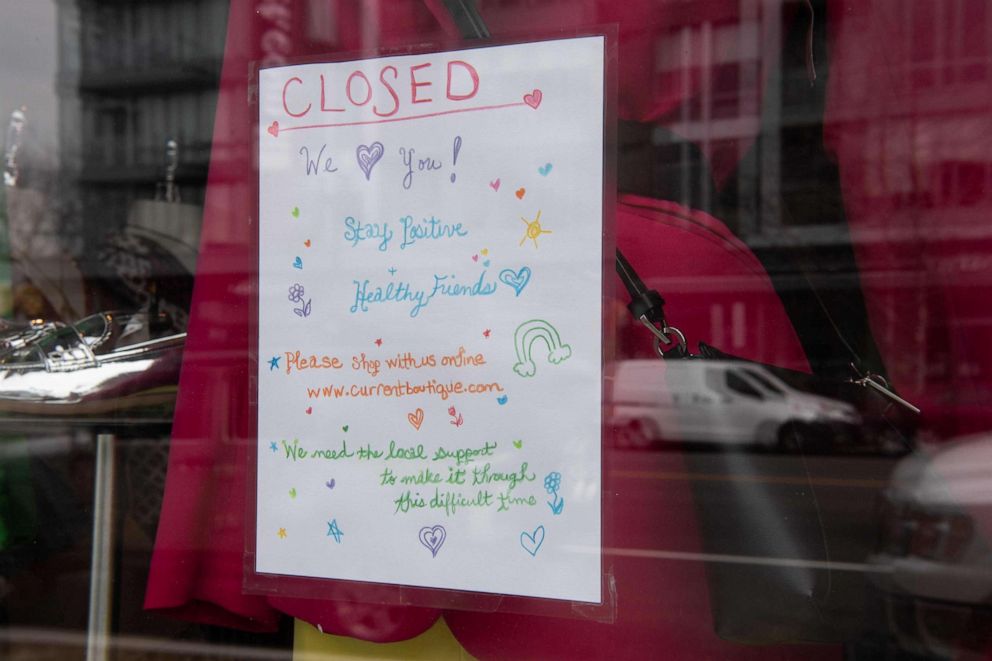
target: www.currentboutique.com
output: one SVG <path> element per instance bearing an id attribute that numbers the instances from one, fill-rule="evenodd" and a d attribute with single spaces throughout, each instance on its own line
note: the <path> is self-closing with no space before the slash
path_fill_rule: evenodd
<path id="1" fill-rule="evenodd" d="M 332 384 L 316 387 L 306 386 L 308 399 L 334 399 L 355 398 L 359 399 L 376 398 L 399 398 L 417 395 L 435 395 L 443 401 L 454 395 L 472 395 L 504 392 L 502 385 L 497 382 L 480 383 L 457 381 L 442 382 L 434 379 L 422 382 L 412 382 L 408 380 L 397 380 L 391 383 L 359 384 L 336 385 Z"/>

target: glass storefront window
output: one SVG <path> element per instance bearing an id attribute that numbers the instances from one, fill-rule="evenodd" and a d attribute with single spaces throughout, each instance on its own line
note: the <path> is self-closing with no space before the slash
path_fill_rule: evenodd
<path id="1" fill-rule="evenodd" d="M 992 293 L 992 13 L 986 0 L 120 0 L 0 1 L 0 82 L 4 182 L 0 188 L 0 658 L 587 658 L 978 659 L 992 655 L 992 325 L 986 303 Z M 435 468 L 486 482 L 475 493 L 446 486 L 461 513 L 418 512 L 416 489 L 404 497 L 374 454 L 376 443 L 411 466 L 402 483 L 433 494 Z M 424 591 L 473 573 L 480 585 L 502 575 L 568 593 L 599 583 L 602 603 L 525 597 L 527 589 Z M 441 294 L 415 311 L 448 322 L 434 328 L 403 310 L 423 273 L 436 277 Z M 605 60 L 580 67 L 574 39 L 603 38 Z M 425 581 L 355 580 L 375 557 L 381 571 Z M 578 89 L 602 92 L 602 103 L 555 106 Z M 375 460 L 377 481 L 353 490 Z M 508 46 L 489 62 L 475 47 Z M 497 99 L 526 73 L 535 82 Z M 321 519 L 304 533 L 302 511 Z M 514 236 L 496 243 L 502 221 Z M 599 574 L 580 561 L 601 557 Z"/>

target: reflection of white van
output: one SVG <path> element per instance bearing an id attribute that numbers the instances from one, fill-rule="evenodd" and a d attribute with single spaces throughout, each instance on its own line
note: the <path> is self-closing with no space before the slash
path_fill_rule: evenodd
<path id="1" fill-rule="evenodd" d="M 860 424 L 860 417 L 855 407 L 848 403 L 796 390 L 759 365 L 738 361 L 700 360 L 651 360 L 619 361 L 614 368 L 610 420 L 618 431 L 618 444 L 638 446 L 658 440 L 789 447 L 797 432 L 827 427 Z"/>

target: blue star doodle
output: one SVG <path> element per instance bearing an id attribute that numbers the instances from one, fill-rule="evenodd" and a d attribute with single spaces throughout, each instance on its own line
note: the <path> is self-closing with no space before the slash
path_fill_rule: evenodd
<path id="1" fill-rule="evenodd" d="M 274 369 L 278 369 L 279 367 L 279 363 L 280 357 L 276 356 L 272 358 L 271 358 L 269 362 L 270 366 L 270 371 Z"/>
<path id="2" fill-rule="evenodd" d="M 396 274 L 397 270 L 396 268 L 392 267 L 389 269 L 388 270 L 391 276 L 393 276 Z"/>
<path id="3" fill-rule="evenodd" d="M 340 544 L 343 533 L 338 526 L 336 519 L 334 519 L 330 522 L 328 522 L 328 529 L 327 536 L 333 537 L 336 543 Z"/>
<path id="4" fill-rule="evenodd" d="M 278 448 L 277 444 L 274 441 L 270 443 L 270 449 L 272 452 L 276 452 Z"/>

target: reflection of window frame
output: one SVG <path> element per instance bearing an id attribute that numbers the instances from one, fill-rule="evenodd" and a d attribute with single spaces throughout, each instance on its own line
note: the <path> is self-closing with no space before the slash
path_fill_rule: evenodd
<path id="1" fill-rule="evenodd" d="M 905 30 L 906 43 L 903 52 L 912 53 L 915 57 L 902 63 L 905 71 L 905 79 L 913 82 L 915 86 L 929 88 L 935 91 L 956 87 L 987 84 L 990 71 L 987 65 L 989 42 L 968 42 L 975 39 L 985 40 L 990 15 L 986 14 L 986 25 L 973 25 L 971 30 L 965 29 L 967 16 L 973 13 L 960 2 L 931 3 L 918 0 L 905 0 L 902 12 L 907 25 L 914 25 L 913 15 L 923 12 L 933 12 L 917 24 L 938 34 L 949 34 L 953 30 L 945 30 L 946 25 L 963 36 L 959 39 L 933 41 L 931 52 L 926 52 L 919 47 L 920 37 L 911 30 Z"/>
<path id="2" fill-rule="evenodd" d="M 754 369 L 743 369 L 746 380 L 755 381 L 761 386 L 763 390 L 779 398 L 784 397 L 785 393 L 784 389 L 774 382 L 767 376 L 763 374 L 758 370 Z"/>
<path id="3" fill-rule="evenodd" d="M 747 380 L 745 376 L 734 370 L 727 370 L 725 373 L 724 384 L 728 389 L 737 394 L 763 402 L 766 398 L 762 392 Z M 732 381 L 736 379 L 736 383 Z"/>
<path id="4" fill-rule="evenodd" d="M 760 129 L 762 108 L 760 80 L 767 77 L 765 61 L 776 51 L 779 37 L 776 11 L 752 9 L 743 10 L 740 19 L 732 21 L 722 19 L 666 28 L 654 34 L 654 77 L 676 78 L 684 92 L 698 86 L 697 93 L 687 96 L 665 131 L 656 131 L 652 138 L 656 147 L 669 142 L 672 136 L 678 136 L 677 145 L 684 141 L 695 143 L 708 158 L 718 151 L 729 154 L 742 149 Z M 680 158 L 670 166 L 684 173 L 708 171 L 693 164 L 694 150 L 683 149 Z M 701 197 L 700 208 L 710 208 L 713 194 L 708 176 L 700 176 L 698 182 Z M 681 197 L 685 204 L 690 199 L 688 177 Z M 743 228 L 744 235 L 757 228 Z"/>

